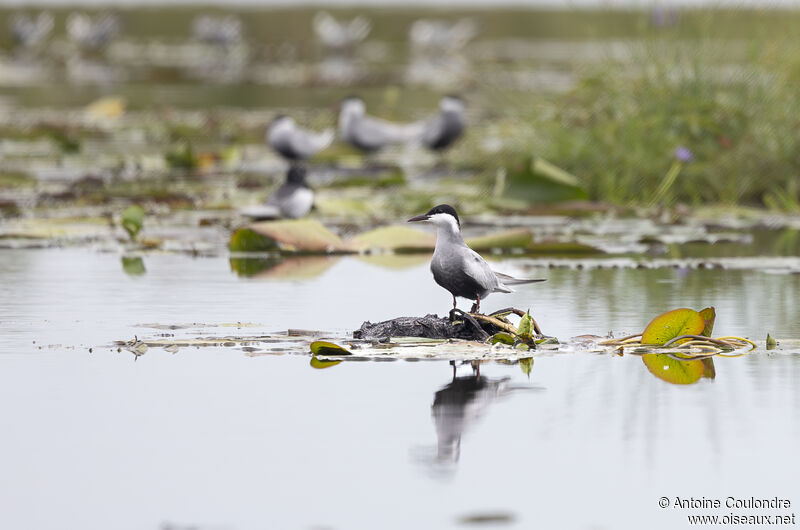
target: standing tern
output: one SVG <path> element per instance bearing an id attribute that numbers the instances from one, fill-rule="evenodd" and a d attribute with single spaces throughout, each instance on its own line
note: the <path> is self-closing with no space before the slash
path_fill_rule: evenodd
<path id="1" fill-rule="evenodd" d="M 447 148 L 460 138 L 463 133 L 466 124 L 464 100 L 457 96 L 446 96 L 441 99 L 439 104 L 440 112 L 435 116 L 425 121 L 422 133 L 421 141 L 424 146 L 434 151 L 441 151 Z"/>
<path id="2" fill-rule="evenodd" d="M 376 118 L 367 115 L 364 101 L 357 97 L 349 97 L 342 101 L 339 116 L 339 130 L 343 139 L 355 147 L 365 152 L 375 152 L 387 146 L 408 143 L 419 140 L 425 128 L 425 122 L 417 122 L 405 124 L 399 124 Z"/>
<path id="3" fill-rule="evenodd" d="M 294 161 L 307 159 L 330 146 L 334 138 L 334 132 L 331 128 L 317 133 L 298 127 L 294 119 L 285 115 L 280 115 L 273 119 L 267 130 L 266 139 L 271 148 L 285 158 Z"/>
<path id="4" fill-rule="evenodd" d="M 493 271 L 485 260 L 465 243 L 462 237 L 459 218 L 454 208 L 449 205 L 443 204 L 435 207 L 425 214 L 410 218 L 408 222 L 426 221 L 435 224 L 437 228 L 437 239 L 430 267 L 436 283 L 450 292 L 453 297 L 453 308 L 456 309 L 456 296 L 476 301 L 470 312 L 478 312 L 481 299 L 485 299 L 490 294 L 496 292 L 509 293 L 514 291 L 508 286 L 545 281 L 541 279 L 518 279 Z"/>
<path id="5" fill-rule="evenodd" d="M 303 217 L 308 214 L 313 205 L 314 195 L 313 191 L 306 181 L 306 169 L 300 166 L 294 165 L 288 171 L 285 183 L 278 188 L 268 200 L 267 205 L 273 206 L 277 207 L 282 217 L 295 219 Z"/>

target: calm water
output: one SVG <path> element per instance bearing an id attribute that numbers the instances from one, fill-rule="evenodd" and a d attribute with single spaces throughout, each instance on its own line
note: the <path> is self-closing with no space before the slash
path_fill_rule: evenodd
<path id="1" fill-rule="evenodd" d="M 537 356 L 529 379 L 517 366 L 483 365 L 479 380 L 467 366 L 460 367 L 456 381 L 447 362 L 344 363 L 324 371 L 310 369 L 306 355 L 249 357 L 231 348 L 184 349 L 173 355 L 155 347 L 135 362 L 131 354 L 111 348 L 111 341 L 164 333 L 139 324 L 198 324 L 180 332 L 200 336 L 262 333 L 297 328 L 346 332 L 369 320 L 448 310 L 448 295 L 432 282 L 424 257 L 394 269 L 356 258 L 292 262 L 247 278 L 232 271 L 229 259 L 164 255 L 144 257 L 145 275 L 128 276 L 118 254 L 76 250 L 0 251 L 0 413 L 4 426 L 0 442 L 0 528 L 26 529 L 468 528 L 553 528 L 683 528 L 690 514 L 791 514 L 800 503 L 796 449 L 800 436 L 800 359 L 790 351 L 715 360 L 716 377 L 687 386 L 670 385 L 650 375 L 639 357 L 581 354 Z M 582 333 L 639 332 L 652 315 L 674 307 L 717 306 L 716 335 L 738 334 L 762 340 L 768 331 L 781 339 L 798 339 L 798 275 L 738 271 L 530 269 L 524 262 L 506 260 L 494 266 L 507 273 L 544 275 L 550 281 L 486 300 L 486 310 L 508 306 L 531 307 L 544 332 L 564 338 Z M 659 509 L 659 497 L 729 497 L 787 498 L 794 504 L 788 511 Z M 257 324 L 240 330 L 218 325 L 237 322 Z"/>

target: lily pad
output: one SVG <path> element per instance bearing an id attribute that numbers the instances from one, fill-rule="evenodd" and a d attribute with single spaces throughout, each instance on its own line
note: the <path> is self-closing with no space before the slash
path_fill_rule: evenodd
<path id="1" fill-rule="evenodd" d="M 350 351 L 334 343 L 323 341 L 315 341 L 310 344 L 310 349 L 313 355 L 332 356 L 340 356 L 353 355 Z"/>
<path id="2" fill-rule="evenodd" d="M 467 239 L 466 243 L 475 250 L 501 249 L 522 248 L 526 248 L 532 244 L 532 233 L 527 229 L 523 228 L 519 228 Z"/>
<path id="3" fill-rule="evenodd" d="M 684 361 L 675 359 L 666 354 L 646 354 L 642 356 L 642 360 L 649 371 L 658 378 L 672 384 L 692 384 L 697 382 L 706 372 L 706 368 L 702 360 L 688 360 Z"/>
<path id="4" fill-rule="evenodd" d="M 699 312 L 705 323 L 704 329 L 701 335 L 708 337 L 712 337 L 713 328 L 715 320 L 716 315 L 714 306 L 703 309 Z"/>
<path id="5" fill-rule="evenodd" d="M 371 249 L 394 250 L 395 252 L 429 250 L 435 246 L 435 238 L 432 234 L 413 228 L 405 226 L 387 226 L 368 231 L 354 237 L 347 243 L 355 250 L 367 250 Z"/>
<path id="6" fill-rule="evenodd" d="M 491 336 L 489 340 L 491 344 L 495 344 L 499 343 L 509 345 L 514 345 L 516 341 L 515 337 L 509 333 L 503 332 L 498 332 Z"/>
<path id="7" fill-rule="evenodd" d="M 262 237 L 258 238 L 246 233 L 240 233 L 243 229 L 234 232 L 229 247 L 231 251 L 259 251 L 276 249 L 287 252 L 309 252 L 313 253 L 340 252 L 348 250 L 346 244 L 336 235 L 318 221 L 311 219 L 267 221 L 250 224 L 244 229 Z"/>
<path id="8" fill-rule="evenodd" d="M 141 206 L 135 205 L 131 205 L 122 212 L 121 221 L 122 226 L 126 231 L 132 240 L 134 241 L 143 227 L 145 212 Z"/>
<path id="9" fill-rule="evenodd" d="M 651 321 L 643 332 L 641 342 L 648 345 L 662 345 L 678 336 L 690 334 L 695 335 L 701 334 L 705 330 L 706 323 L 703 317 L 696 311 L 686 308 L 681 308 L 670 311 L 658 316 Z"/>

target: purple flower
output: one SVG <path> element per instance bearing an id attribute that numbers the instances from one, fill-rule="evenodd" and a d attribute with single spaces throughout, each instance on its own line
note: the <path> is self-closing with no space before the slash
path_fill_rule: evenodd
<path id="1" fill-rule="evenodd" d="M 675 149 L 674 155 L 677 160 L 683 162 L 691 162 L 693 159 L 693 154 L 690 149 L 683 146 L 680 146 Z"/>

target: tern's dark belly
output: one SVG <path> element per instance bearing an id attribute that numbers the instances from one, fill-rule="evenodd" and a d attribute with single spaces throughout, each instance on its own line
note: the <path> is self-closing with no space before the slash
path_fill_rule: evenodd
<path id="1" fill-rule="evenodd" d="M 431 262 L 431 269 L 435 282 L 455 296 L 475 300 L 480 295 L 483 299 L 486 295 L 486 289 L 482 286 L 473 278 L 464 273 L 462 268 L 457 267 L 451 268 L 445 268 L 435 260 Z"/>

